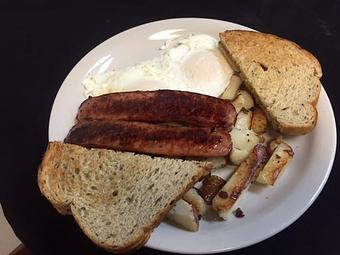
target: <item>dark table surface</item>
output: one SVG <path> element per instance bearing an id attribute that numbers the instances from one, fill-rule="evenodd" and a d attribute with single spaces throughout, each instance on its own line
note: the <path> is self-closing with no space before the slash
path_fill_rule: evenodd
<path id="1" fill-rule="evenodd" d="M 70 70 L 84 55 L 101 42 L 120 32 L 137 25 L 156 20 L 178 17 L 200 17 L 221 19 L 242 24 L 264 32 L 269 32 L 292 40 L 314 53 L 321 63 L 323 68 L 322 82 L 329 96 L 338 120 L 339 107 L 340 39 L 340 1 L 216 1 L 212 0 L 198 1 L 72 1 L 8 1 L 0 1 L 1 53 L 1 106 L 2 122 L 0 126 L 2 143 L 1 150 L 0 191 L 0 200 L 7 218 L 20 240 L 35 254 L 106 254 L 86 239 L 70 217 L 61 217 L 40 194 L 36 182 L 36 170 L 48 141 L 47 133 L 49 116 L 53 101 L 59 87 Z M 278 234 L 258 244 L 230 253 L 231 254 L 339 254 L 340 204 L 340 186 L 337 182 L 340 178 L 339 168 L 340 162 L 335 158 L 333 170 L 323 191 L 306 213 L 293 224 Z M 143 247 L 137 254 L 163 254 Z"/>

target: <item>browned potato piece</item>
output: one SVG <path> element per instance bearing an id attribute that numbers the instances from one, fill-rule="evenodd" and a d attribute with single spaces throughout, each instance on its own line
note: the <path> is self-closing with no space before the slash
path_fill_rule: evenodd
<path id="1" fill-rule="evenodd" d="M 190 190 L 186 192 L 183 196 L 183 200 L 184 200 L 189 203 L 196 208 L 199 215 L 202 216 L 204 215 L 207 209 L 207 205 L 205 203 L 203 198 L 199 195 L 197 190 L 195 188 L 191 188 Z"/>
<path id="2" fill-rule="evenodd" d="M 195 232 L 198 230 L 199 226 L 199 221 L 198 214 L 196 210 L 192 205 L 185 201 L 181 199 L 176 202 L 176 203 L 174 207 L 168 212 L 167 217 L 168 219 L 177 225 L 184 228 L 184 229 Z"/>
<path id="3" fill-rule="evenodd" d="M 237 113 L 241 111 L 240 110 L 244 109 L 248 110 L 252 108 L 254 105 L 254 101 L 251 95 L 245 90 L 239 90 L 237 95 L 235 99 L 231 102 L 234 106 Z"/>
<path id="4" fill-rule="evenodd" d="M 237 93 L 238 90 L 242 83 L 241 79 L 236 75 L 232 75 L 232 76 L 229 83 L 227 87 L 223 93 L 220 97 L 221 98 L 225 100 L 232 100 L 236 97 Z"/>
<path id="5" fill-rule="evenodd" d="M 274 151 L 278 146 L 280 144 L 283 142 L 281 137 L 280 137 L 276 138 L 277 139 L 271 141 L 268 146 L 267 149 L 267 153 L 268 151 L 269 155 L 272 155 Z"/>
<path id="6" fill-rule="evenodd" d="M 242 162 L 240 166 L 236 170 L 232 176 L 214 198 L 212 202 L 212 208 L 225 220 L 231 212 L 235 209 L 240 198 L 246 191 L 255 177 L 259 170 L 261 170 L 268 158 L 265 146 L 261 144 L 257 144 L 246 160 Z"/>
<path id="7" fill-rule="evenodd" d="M 199 194 L 204 200 L 207 204 L 211 204 L 212 199 L 214 198 L 218 191 L 222 188 L 225 183 L 225 180 L 220 177 L 216 175 L 210 175 L 204 179 L 203 184 L 198 191 Z"/>
<path id="8" fill-rule="evenodd" d="M 270 185 L 274 185 L 275 182 L 278 178 L 283 172 L 288 163 L 292 158 L 294 154 L 292 148 L 287 144 L 283 142 L 277 145 L 277 141 L 276 140 L 270 143 L 272 144 L 268 147 L 272 147 L 276 146 L 270 158 L 264 167 L 260 172 L 256 180 L 257 183 L 265 184 Z"/>
<path id="9" fill-rule="evenodd" d="M 266 132 L 266 131 L 268 124 L 266 116 L 264 112 L 260 107 L 256 106 L 254 108 L 253 115 L 251 123 L 251 129 L 258 134 L 262 134 L 262 133 Z"/>

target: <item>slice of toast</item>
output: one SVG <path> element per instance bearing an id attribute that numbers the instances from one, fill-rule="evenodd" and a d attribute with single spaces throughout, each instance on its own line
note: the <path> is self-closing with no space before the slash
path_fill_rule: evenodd
<path id="1" fill-rule="evenodd" d="M 38 172 L 38 184 L 42 193 L 61 214 L 72 214 L 83 231 L 94 243 L 103 248 L 114 253 L 130 252 L 139 248 L 145 244 L 154 228 L 158 225 L 177 200 L 200 179 L 210 171 L 212 167 L 211 163 L 162 158 L 103 149 L 88 149 L 75 145 L 58 142 L 50 142 Z"/>
<path id="2" fill-rule="evenodd" d="M 321 88 L 320 79 L 322 75 L 321 67 L 317 59 L 310 53 L 289 40 L 283 39 L 274 35 L 249 31 L 241 31 L 235 30 L 220 33 L 220 48 L 233 67 L 240 75 L 246 86 L 266 113 L 267 117 L 272 123 L 273 127 L 282 133 L 292 135 L 305 134 L 313 130 L 317 121 L 317 113 L 316 106 Z"/>

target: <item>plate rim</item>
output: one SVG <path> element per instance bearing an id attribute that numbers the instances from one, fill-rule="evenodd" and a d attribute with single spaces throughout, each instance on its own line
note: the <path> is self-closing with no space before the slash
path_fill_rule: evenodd
<path id="1" fill-rule="evenodd" d="M 263 241 L 277 234 L 285 229 L 292 224 L 303 215 L 316 200 L 323 189 L 330 175 L 334 163 L 337 146 L 337 130 L 334 112 L 331 102 L 323 86 L 322 85 L 320 94 L 324 93 L 327 106 L 329 108 L 332 121 L 331 126 L 333 132 L 332 137 L 334 137 L 333 144 L 331 151 L 330 160 L 327 166 L 327 170 L 323 176 L 322 182 L 318 185 L 318 189 L 314 193 L 312 199 L 310 200 L 298 211 L 289 220 L 273 231 L 261 236 L 261 238 L 256 238 L 248 242 L 243 242 L 243 244 L 233 247 L 204 251 L 207 254 L 211 254 L 230 251 L 244 248 Z M 204 18 L 192 17 L 187 17 L 183 18 L 163 19 L 150 22 L 131 27 L 112 36 L 97 45 L 85 54 L 73 67 L 62 82 L 54 99 L 50 114 L 48 126 L 48 136 L 50 140 L 52 114 L 55 106 L 55 102 L 63 85 L 70 75 L 76 69 L 79 64 L 97 49 L 104 46 L 108 41 L 114 37 L 122 36 L 124 33 L 128 33 L 132 30 L 155 24 L 171 22 L 175 21 L 182 22 L 194 22 L 198 21 L 219 22 L 240 26 L 244 28 L 244 29 L 257 31 L 244 25 L 219 19 Z M 184 251 L 175 247 L 171 248 L 160 248 L 159 246 L 146 243 L 145 246 L 154 249 L 175 253 L 190 254 L 201 254 L 198 252 L 192 252 Z"/>

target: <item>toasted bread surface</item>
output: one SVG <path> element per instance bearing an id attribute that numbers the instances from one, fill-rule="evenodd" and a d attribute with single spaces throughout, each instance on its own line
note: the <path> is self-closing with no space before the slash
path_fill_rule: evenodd
<path id="1" fill-rule="evenodd" d="M 38 184 L 42 193 L 61 214 L 72 214 L 82 230 L 94 243 L 103 248 L 114 253 L 121 253 L 130 252 L 139 248 L 145 244 L 154 228 L 158 225 L 177 200 L 200 179 L 211 170 L 212 164 L 205 162 L 189 161 L 148 156 L 102 149 L 88 149 L 75 145 L 58 142 L 50 142 L 38 172 Z"/>
<path id="2" fill-rule="evenodd" d="M 312 131 L 316 124 L 318 115 L 316 107 L 321 87 L 320 79 L 322 75 L 321 66 L 317 59 L 309 52 L 303 49 L 295 43 L 274 35 L 250 31 L 244 31 L 234 30 L 220 33 L 220 49 L 234 68 L 239 74 L 246 86 L 266 113 L 274 128 L 284 134 L 296 135 L 300 134 L 304 134 Z"/>

